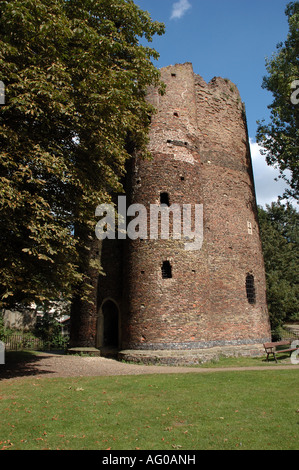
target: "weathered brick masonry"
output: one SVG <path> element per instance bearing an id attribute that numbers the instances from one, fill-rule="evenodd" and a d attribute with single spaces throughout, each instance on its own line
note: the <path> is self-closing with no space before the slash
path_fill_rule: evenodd
<path id="1" fill-rule="evenodd" d="M 99 315 L 97 325 L 97 347 L 117 346 L 121 349 L 181 349 L 198 349 L 217 346 L 259 344 L 270 339 L 270 329 L 266 301 L 265 274 L 257 215 L 255 193 L 245 112 L 236 86 L 228 80 L 217 77 L 207 84 L 200 76 L 194 74 L 192 64 L 169 66 L 161 70 L 162 79 L 166 84 L 166 94 L 161 97 L 155 88 L 149 91 L 149 99 L 159 110 L 152 120 L 149 146 L 153 159 L 147 161 L 136 158 L 132 163 L 128 190 L 129 202 L 142 204 L 148 208 L 150 204 L 160 204 L 163 192 L 169 200 L 169 204 L 203 204 L 204 226 L 204 241 L 200 251 L 185 251 L 184 240 L 152 240 L 148 238 L 122 241 L 104 241 L 102 260 L 107 275 L 99 280 Z M 172 270 L 170 276 L 162 276 L 163 264 Z"/>

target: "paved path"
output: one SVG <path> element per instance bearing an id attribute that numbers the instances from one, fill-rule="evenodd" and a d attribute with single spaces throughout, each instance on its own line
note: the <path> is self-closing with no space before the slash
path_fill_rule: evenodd
<path id="1" fill-rule="evenodd" d="M 123 363 L 115 360 L 101 357 L 85 357 L 45 353 L 42 353 L 37 356 L 33 356 L 29 361 L 11 364 L 0 365 L 0 380 L 30 377 L 42 377 L 46 378 L 59 377 L 77 377 L 100 376 L 135 375 L 150 374 L 193 373 L 209 373 L 214 372 L 237 371 L 255 370 L 259 371 L 284 369 L 299 370 L 299 365 L 285 364 L 287 365 L 266 365 L 258 367 L 226 368 L 214 368 L 192 367 L 143 365 Z"/>

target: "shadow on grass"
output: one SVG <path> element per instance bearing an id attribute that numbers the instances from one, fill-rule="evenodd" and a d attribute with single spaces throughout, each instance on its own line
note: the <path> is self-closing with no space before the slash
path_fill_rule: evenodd
<path id="1" fill-rule="evenodd" d="M 52 372 L 51 370 L 43 369 L 39 366 L 40 361 L 45 358 L 46 352 L 24 351 L 7 351 L 5 354 L 5 364 L 0 364 L 0 381 L 4 379 L 18 378 L 39 375 L 48 374 Z M 55 353 L 54 351 L 51 351 L 51 355 Z M 63 354 L 61 351 L 58 353 Z"/>
<path id="2" fill-rule="evenodd" d="M 53 361 L 47 359 L 56 354 L 59 356 L 67 356 L 64 351 L 7 351 L 5 355 L 5 364 L 0 366 L 0 380 L 9 379 L 39 376 L 53 376 L 53 372 L 59 374 L 59 370 L 65 369 L 68 366 L 64 362 L 62 357 L 58 359 L 58 366 L 57 370 L 53 370 Z M 247 358 L 249 357 L 238 357 L 230 358 L 222 357 L 217 360 L 199 365 L 189 366 L 185 366 L 187 370 L 191 368 L 194 372 L 207 370 L 212 371 L 213 369 L 218 370 L 256 370 L 271 369 L 278 366 L 283 366 L 299 367 L 291 364 L 290 356 L 287 354 L 280 354 L 278 358 L 278 363 L 275 362 L 274 358 L 269 358 L 269 362 L 263 357 Z M 160 366 L 160 372 L 167 372 L 161 364 Z M 148 367 L 146 373 L 151 373 L 151 368 Z M 111 361 L 111 367 L 113 367 L 113 362 L 117 363 L 118 361 Z M 80 370 L 80 375 L 84 374 L 84 370 Z M 137 367 L 144 364 L 133 364 Z M 131 375 L 129 369 L 127 374 Z M 89 369 L 87 376 L 90 376 Z M 176 369 L 176 365 L 171 368 Z"/>

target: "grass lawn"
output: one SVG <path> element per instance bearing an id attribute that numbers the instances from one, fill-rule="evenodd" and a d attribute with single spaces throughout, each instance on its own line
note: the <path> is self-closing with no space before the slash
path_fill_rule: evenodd
<path id="1" fill-rule="evenodd" d="M 259 371 L 223 372 L 192 374 L 131 376 L 55 379 L 29 378 L 5 381 L 0 384 L 0 449 L 24 450 L 29 449 L 55 449 L 168 450 L 234 449 L 299 450 L 299 375 L 298 370 L 263 370 Z"/>

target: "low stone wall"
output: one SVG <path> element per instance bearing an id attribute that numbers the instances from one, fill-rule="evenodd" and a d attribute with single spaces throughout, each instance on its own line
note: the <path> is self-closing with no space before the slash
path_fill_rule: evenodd
<path id="1" fill-rule="evenodd" d="M 3 314 L 4 324 L 6 328 L 19 330 L 26 331 L 32 330 L 35 325 L 36 321 L 36 309 L 26 309 L 21 312 L 16 310 L 2 310 L 1 313 Z"/>
<path id="2" fill-rule="evenodd" d="M 219 360 L 220 357 L 262 357 L 265 353 L 264 348 L 262 344 L 253 344 L 249 345 L 217 347 L 207 349 L 185 350 L 123 350 L 118 353 L 118 359 L 129 362 L 149 364 L 154 364 L 175 365 L 179 366 L 186 365 L 196 365 L 205 363 L 214 360 Z"/>

